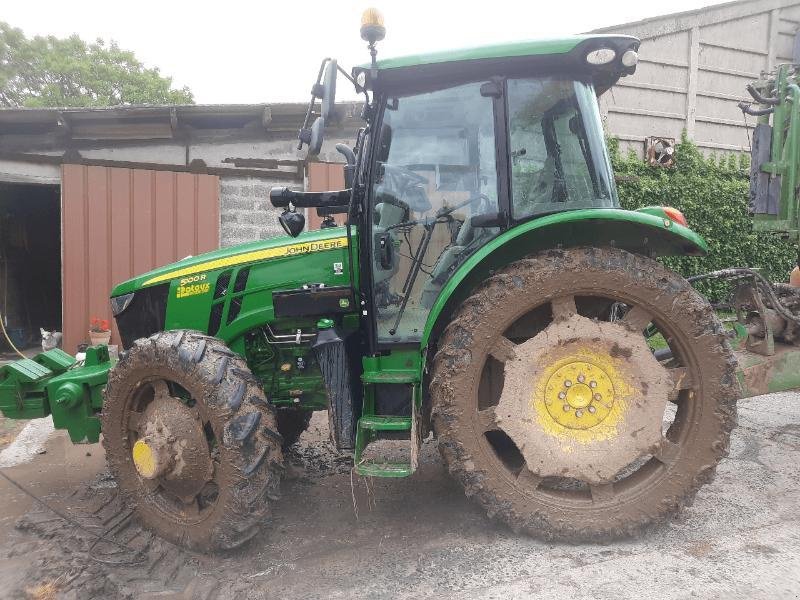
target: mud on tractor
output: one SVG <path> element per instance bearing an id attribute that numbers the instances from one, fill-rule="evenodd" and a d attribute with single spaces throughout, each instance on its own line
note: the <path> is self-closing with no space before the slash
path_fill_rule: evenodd
<path id="1" fill-rule="evenodd" d="M 707 246 L 675 208 L 655 206 L 633 211 L 620 209 L 596 99 L 637 66 L 638 39 L 617 35 L 586 36 L 491 46 L 377 61 L 375 45 L 385 34 L 380 15 L 368 10 L 360 30 L 373 59 L 348 73 L 333 60 L 323 61 L 299 138 L 312 154 L 320 152 L 326 124 L 336 120 L 335 88 L 338 74 L 364 96 L 363 120 L 354 148 L 341 145 L 347 189 L 319 194 L 276 188 L 270 195 L 287 235 L 184 259 L 120 284 L 111 292 L 111 307 L 124 349 L 113 362 L 105 346 L 90 347 L 81 361 L 58 349 L 7 365 L 0 372 L 0 410 L 10 418 L 51 417 L 75 442 L 103 440 L 108 463 L 121 492 L 144 524 L 165 538 L 201 550 L 236 547 L 259 532 L 275 499 L 283 469 L 283 451 L 308 425 L 311 411 L 327 409 L 332 439 L 340 451 L 353 453 L 355 471 L 362 476 L 405 477 L 414 473 L 421 441 L 433 431 L 449 471 L 490 515 L 514 529 L 549 539 L 604 540 L 629 535 L 666 520 L 691 500 L 727 452 L 738 397 L 800 387 L 800 296 L 797 288 L 764 280 L 756 271 L 737 269 L 708 275 L 733 279 L 738 320 L 732 329 L 724 327 L 709 302 L 685 279 L 658 263 L 657 257 L 706 254 Z M 756 226 L 798 238 L 799 91 L 794 67 L 786 66 L 751 91 L 762 108 L 744 107 L 761 115 L 754 146 L 753 205 Z M 296 209 L 315 209 L 326 218 L 323 229 L 304 232 L 304 215 Z"/>

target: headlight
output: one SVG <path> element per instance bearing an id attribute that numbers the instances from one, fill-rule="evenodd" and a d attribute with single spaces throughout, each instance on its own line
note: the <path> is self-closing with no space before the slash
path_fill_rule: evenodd
<path id="1" fill-rule="evenodd" d="M 359 88 L 364 89 L 366 85 L 366 71 L 360 71 L 357 75 L 355 79 L 356 84 Z"/>
<path id="2" fill-rule="evenodd" d="M 613 61 L 616 56 L 616 52 L 610 48 L 602 48 L 589 52 L 586 57 L 587 64 L 595 65 L 604 65 Z"/>
<path id="3" fill-rule="evenodd" d="M 129 306 L 133 299 L 135 293 L 131 293 L 119 296 L 110 298 L 110 303 L 113 316 L 117 316 L 123 312 Z"/>
<path id="4" fill-rule="evenodd" d="M 635 50 L 629 49 L 623 53 L 621 58 L 621 62 L 624 66 L 629 68 L 633 67 L 637 64 L 639 59 L 638 54 Z"/>

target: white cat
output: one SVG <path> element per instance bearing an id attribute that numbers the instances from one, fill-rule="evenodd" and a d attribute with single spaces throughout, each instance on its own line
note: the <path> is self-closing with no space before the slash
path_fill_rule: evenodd
<path id="1" fill-rule="evenodd" d="M 41 345 L 44 352 L 56 348 L 61 348 L 62 344 L 63 334 L 58 331 L 47 331 L 40 327 L 40 331 L 42 339 Z"/>

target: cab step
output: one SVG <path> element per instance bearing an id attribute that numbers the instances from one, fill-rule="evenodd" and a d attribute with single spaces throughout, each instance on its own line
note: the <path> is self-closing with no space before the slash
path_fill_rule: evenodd
<path id="1" fill-rule="evenodd" d="M 412 417 L 385 416 L 371 415 L 369 416 L 363 416 L 359 419 L 358 428 L 374 431 L 411 431 Z"/>
<path id="2" fill-rule="evenodd" d="M 379 477 L 406 477 L 412 475 L 413 471 L 411 463 L 389 463 L 363 462 L 355 466 L 356 473 L 362 476 Z"/>
<path id="3" fill-rule="evenodd" d="M 393 478 L 410 476 L 415 471 L 417 450 L 414 445 L 413 417 L 401 416 L 365 415 L 360 418 L 358 424 L 358 433 L 356 446 L 355 467 L 356 473 L 363 476 L 378 477 L 389 477 Z M 378 432 L 408 432 L 408 437 L 401 439 L 387 439 L 378 437 Z"/>

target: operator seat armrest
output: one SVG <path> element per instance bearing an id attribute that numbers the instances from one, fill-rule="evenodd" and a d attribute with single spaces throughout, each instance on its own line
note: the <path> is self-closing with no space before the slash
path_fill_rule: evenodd
<path id="1" fill-rule="evenodd" d="M 270 192 L 270 200 L 273 206 L 277 208 L 286 208 L 291 204 L 295 207 L 305 208 L 308 207 L 319 207 L 323 208 L 350 205 L 351 189 L 347 189 L 338 191 L 310 192 L 294 191 L 287 187 L 273 187 Z"/>

